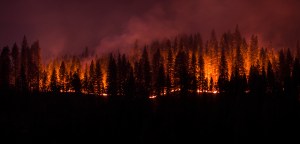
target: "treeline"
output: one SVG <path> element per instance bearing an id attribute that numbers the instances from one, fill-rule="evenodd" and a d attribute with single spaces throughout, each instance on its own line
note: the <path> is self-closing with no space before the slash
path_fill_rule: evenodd
<path id="1" fill-rule="evenodd" d="M 81 56 L 66 56 L 59 58 L 55 58 L 46 64 L 42 64 L 41 60 L 39 43 L 35 42 L 29 47 L 25 36 L 20 51 L 19 47 L 15 43 L 11 49 L 7 46 L 2 49 L 0 62 L 1 90 L 16 90 L 22 92 L 74 92 L 101 95 L 117 96 L 140 97 L 147 98 L 151 96 L 173 95 L 178 94 L 186 95 L 188 94 L 228 92 L 239 93 L 276 93 L 281 92 L 299 94 L 300 78 L 300 66 L 299 61 L 300 55 L 298 42 L 295 53 L 288 49 L 283 49 L 276 51 L 272 48 L 264 48 L 260 46 L 257 36 L 253 35 L 248 41 L 244 38 L 237 27 L 234 32 L 226 32 L 218 39 L 213 30 L 210 39 L 204 43 L 199 33 L 188 35 L 178 35 L 171 39 L 166 39 L 154 42 L 141 48 L 136 42 L 131 52 L 127 54 L 113 53 L 102 57 L 98 57 L 90 54 L 87 48 Z"/>

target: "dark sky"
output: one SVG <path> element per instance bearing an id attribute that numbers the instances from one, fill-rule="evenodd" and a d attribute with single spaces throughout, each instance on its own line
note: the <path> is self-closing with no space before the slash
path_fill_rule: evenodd
<path id="1" fill-rule="evenodd" d="M 46 57 L 66 53 L 79 53 L 86 46 L 96 50 L 97 53 L 103 53 L 118 49 L 125 51 L 138 39 L 142 42 L 146 42 L 156 38 L 162 38 L 171 36 L 181 33 L 189 33 L 200 32 L 205 40 L 207 39 L 212 29 L 215 29 L 218 35 L 226 31 L 231 30 L 238 24 L 242 33 L 248 36 L 252 34 L 257 34 L 262 43 L 269 44 L 271 41 L 273 46 L 277 48 L 286 47 L 293 47 L 300 38 L 300 0 L 294 0 L 201 0 L 94 0 L 1 0 L 0 5 L 0 46 L 11 45 L 16 42 L 20 45 L 23 35 L 26 35 L 29 41 L 39 40 L 42 48 L 42 54 Z"/>

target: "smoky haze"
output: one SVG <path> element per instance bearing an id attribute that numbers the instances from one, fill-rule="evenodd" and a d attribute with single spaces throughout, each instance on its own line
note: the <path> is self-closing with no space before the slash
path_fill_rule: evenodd
<path id="1" fill-rule="evenodd" d="M 163 1 L 159 0 L 93 0 L 88 1 L 78 0 L 29 0 L 25 1 L 21 0 L 2 0 L 0 6 L 0 46 L 11 45 L 16 42 L 20 45 L 23 35 L 26 35 L 29 42 L 39 40 L 42 48 L 43 57 L 47 58 L 68 53 L 69 54 L 77 54 L 83 51 L 86 46 L 93 50 L 99 54 L 117 50 L 127 52 L 136 40 L 142 44 L 149 42 L 155 39 L 166 38 L 182 33 L 191 33 L 200 32 L 204 40 L 208 39 L 213 28 L 219 36 L 223 33 L 234 29 L 238 23 L 241 32 L 248 38 L 252 33 L 258 35 L 261 43 L 278 48 L 295 47 L 296 43 L 300 36 L 300 1 L 294 0 L 217 0 L 167 0 Z"/>

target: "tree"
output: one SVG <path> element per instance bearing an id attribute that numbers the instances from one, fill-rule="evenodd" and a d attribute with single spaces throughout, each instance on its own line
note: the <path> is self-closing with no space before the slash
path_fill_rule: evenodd
<path id="1" fill-rule="evenodd" d="M 79 76 L 77 72 L 75 72 L 72 77 L 72 79 L 71 84 L 73 88 L 76 93 L 81 93 L 81 82 Z"/>
<path id="2" fill-rule="evenodd" d="M 272 65 L 270 61 L 268 61 L 267 70 L 267 86 L 269 90 L 273 90 L 273 89 L 275 85 L 275 79 L 274 72 L 272 68 Z"/>
<path id="3" fill-rule="evenodd" d="M 181 92 L 183 95 L 187 93 L 188 92 L 189 84 L 190 78 L 189 80 L 188 71 L 188 59 L 186 53 L 183 51 L 179 51 L 179 52 L 176 57 L 175 64 L 175 77 L 176 83 L 179 87 Z"/>
<path id="4" fill-rule="evenodd" d="M 107 73 L 107 92 L 108 96 L 117 96 L 117 68 L 115 60 L 112 54 L 110 54 L 108 66 Z"/>
<path id="5" fill-rule="evenodd" d="M 219 67 L 219 71 L 218 86 L 220 92 L 226 92 L 228 89 L 229 82 L 228 71 L 228 66 L 225 55 L 225 49 L 223 46 L 221 54 L 221 58 Z"/>
<path id="6" fill-rule="evenodd" d="M 59 69 L 59 73 L 60 87 L 62 91 L 66 91 L 66 79 L 67 75 L 66 68 L 64 61 L 62 61 Z"/>
<path id="7" fill-rule="evenodd" d="M 190 86 L 190 90 L 194 93 L 198 92 L 197 91 L 197 85 L 198 83 L 196 75 L 197 71 L 196 68 L 197 64 L 196 57 L 195 53 L 192 54 L 191 64 L 189 70 L 189 74 L 191 81 Z"/>
<path id="8" fill-rule="evenodd" d="M 89 81 L 88 80 L 88 67 L 86 63 L 85 69 L 84 76 L 82 84 L 83 92 L 85 92 L 83 93 L 88 92 Z"/>
<path id="9" fill-rule="evenodd" d="M 136 89 L 134 88 L 136 88 L 134 75 L 133 70 L 133 69 L 130 65 L 129 76 L 127 82 L 126 80 L 125 89 L 125 96 L 130 97 L 134 97 L 135 95 Z"/>
<path id="10" fill-rule="evenodd" d="M 100 63 L 100 60 L 97 60 L 96 62 L 96 66 L 95 70 L 96 80 L 95 78 L 96 83 L 95 90 L 98 95 L 101 95 L 103 92 L 103 88 L 104 90 L 103 85 L 103 78 L 102 78 L 103 76 Z"/>
<path id="11" fill-rule="evenodd" d="M 46 92 L 47 90 L 47 83 L 48 79 L 47 72 L 44 70 L 41 74 L 41 89 L 39 89 L 43 92 Z"/>
<path id="12" fill-rule="evenodd" d="M 165 72 L 163 64 L 160 64 L 157 78 L 156 82 L 157 82 L 156 86 L 156 90 L 157 96 L 165 95 L 164 94 L 165 78 Z"/>
<path id="13" fill-rule="evenodd" d="M 50 87 L 52 92 L 59 92 L 59 88 L 57 82 L 57 73 L 55 68 L 53 68 L 50 81 Z"/>
<path id="14" fill-rule="evenodd" d="M 27 38 L 24 36 L 22 43 L 21 56 L 21 64 L 20 81 L 20 85 L 21 83 L 20 89 L 23 91 L 27 91 L 28 89 L 28 63 L 29 49 L 27 41 Z"/>
<path id="15" fill-rule="evenodd" d="M 11 65 L 10 56 L 10 51 L 8 46 L 4 47 L 1 53 L 0 60 L 0 88 L 5 89 L 3 90 L 8 90 L 8 89 L 10 86 Z"/>
<path id="16" fill-rule="evenodd" d="M 94 93 L 94 87 L 96 83 L 95 78 L 96 80 L 95 76 L 96 78 L 95 71 L 94 61 L 92 60 L 90 65 L 89 72 L 88 87 L 88 89 L 87 89 L 89 93 Z"/>
<path id="17" fill-rule="evenodd" d="M 213 91 L 214 86 L 214 82 L 212 76 L 210 79 L 209 87 L 209 91 Z"/>
<path id="18" fill-rule="evenodd" d="M 200 69 L 199 74 L 199 79 L 198 77 L 199 81 L 199 87 L 201 88 L 198 88 L 202 91 L 206 90 L 205 89 L 205 73 L 204 64 L 204 60 L 202 55 L 201 53 L 198 61 L 199 69 Z"/>
<path id="19" fill-rule="evenodd" d="M 257 36 L 252 35 L 251 37 L 250 46 L 250 64 L 253 65 L 254 65 L 257 59 L 258 55 L 258 40 Z"/>
<path id="20" fill-rule="evenodd" d="M 173 54 L 171 49 L 168 50 L 167 63 L 167 91 L 168 91 L 167 93 L 171 91 L 173 85 L 174 75 L 174 63 Z"/>
<path id="21" fill-rule="evenodd" d="M 236 56 L 234 69 L 237 73 L 237 75 L 235 76 L 242 77 L 245 72 L 244 64 L 244 60 L 242 55 L 241 52 L 240 47 L 237 47 L 236 52 Z"/>
<path id="22" fill-rule="evenodd" d="M 14 43 L 12 50 L 12 54 L 11 52 L 12 58 L 13 70 L 14 86 L 17 87 L 19 86 L 18 81 L 20 70 L 20 56 L 19 49 L 16 43 Z"/>
<path id="23" fill-rule="evenodd" d="M 28 75 L 27 74 L 28 78 L 29 87 L 31 91 L 39 91 L 40 72 L 41 58 L 40 53 L 40 49 L 39 42 L 37 41 L 35 42 L 34 42 L 29 50 L 29 54 L 27 58 L 28 58 L 28 71 L 27 69 Z"/>
<path id="24" fill-rule="evenodd" d="M 144 78 L 143 85 L 145 89 L 145 97 L 148 97 L 150 93 L 151 89 L 151 71 L 149 59 L 148 57 L 148 53 L 146 47 L 145 47 L 143 51 L 143 52 L 141 60 L 141 64 L 143 67 L 143 74 Z"/>

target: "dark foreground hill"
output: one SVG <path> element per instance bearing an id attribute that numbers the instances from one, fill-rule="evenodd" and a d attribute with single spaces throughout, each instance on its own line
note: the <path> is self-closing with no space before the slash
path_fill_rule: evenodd
<path id="1" fill-rule="evenodd" d="M 298 102 L 292 101 L 280 95 L 265 95 L 255 96 L 248 94 L 237 96 L 222 94 L 205 94 L 194 96 L 190 95 L 185 97 L 174 96 L 164 97 L 148 100 L 138 100 L 119 97 L 115 98 L 97 97 L 92 95 L 40 93 L 40 94 L 19 95 L 15 94 L 2 94 L 0 98 L 0 125 L 1 137 L 0 141 L 7 143 L 6 140 L 10 143 L 72 143 L 76 142 L 85 143 L 114 143 L 118 142 L 123 143 L 127 142 L 134 143 L 186 143 L 217 142 L 243 143 L 274 142 L 289 142 L 294 141 L 299 142 L 300 126 L 300 106 Z"/>

